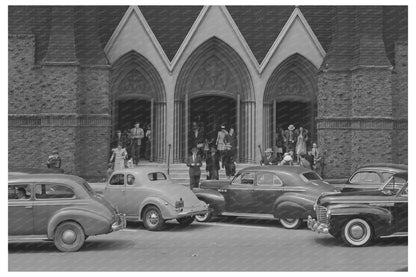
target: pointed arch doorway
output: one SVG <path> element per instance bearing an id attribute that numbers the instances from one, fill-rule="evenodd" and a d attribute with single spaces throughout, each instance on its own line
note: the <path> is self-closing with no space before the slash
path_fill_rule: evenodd
<path id="1" fill-rule="evenodd" d="M 283 130 L 287 130 L 289 125 L 293 124 L 297 130 L 300 127 L 306 128 L 309 132 L 309 140 L 307 146 L 310 146 L 312 141 L 316 141 L 316 127 L 317 103 L 316 99 L 317 93 L 317 70 L 311 62 L 299 54 L 296 54 L 289 57 L 284 61 L 274 70 L 267 83 L 264 95 L 263 106 L 263 115 L 264 129 L 263 144 L 267 147 L 275 147 L 277 130 L 280 126 Z"/>
<path id="2" fill-rule="evenodd" d="M 112 95 L 111 99 L 112 121 L 112 134 L 111 141 L 113 141 L 116 130 L 129 130 L 134 127 L 134 123 L 139 122 L 145 131 L 149 124 L 151 129 L 150 146 L 150 160 L 158 162 L 166 162 L 166 98 L 165 89 L 162 80 L 153 65 L 144 57 L 135 51 L 131 51 L 122 56 L 112 65 L 111 72 L 111 89 Z M 141 158 L 145 156 L 145 147 L 142 147 Z M 146 142 L 143 139 L 142 143 Z"/>
<path id="3" fill-rule="evenodd" d="M 225 123 L 227 130 L 232 126 L 237 134 L 237 161 L 248 163 L 255 162 L 255 104 L 254 91 L 250 75 L 240 56 L 228 45 L 220 39 L 213 37 L 204 43 L 195 50 L 184 64 L 179 75 L 175 90 L 174 125 L 174 162 L 183 162 L 187 156 L 190 147 L 189 138 L 192 121 L 201 121 L 204 125 L 204 131 L 214 138 L 219 130 L 220 124 Z"/>

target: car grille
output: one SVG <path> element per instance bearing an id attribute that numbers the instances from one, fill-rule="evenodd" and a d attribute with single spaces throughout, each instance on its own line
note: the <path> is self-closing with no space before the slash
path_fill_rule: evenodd
<path id="1" fill-rule="evenodd" d="M 317 217 L 317 221 L 321 223 L 328 224 L 327 215 L 326 217 L 327 212 L 327 208 L 326 208 L 322 206 L 317 206 L 316 213 Z"/>

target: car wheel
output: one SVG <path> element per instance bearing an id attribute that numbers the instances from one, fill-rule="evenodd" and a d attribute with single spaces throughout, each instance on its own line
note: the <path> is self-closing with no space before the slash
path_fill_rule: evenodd
<path id="1" fill-rule="evenodd" d="M 195 216 L 191 216 L 191 217 L 178 218 L 176 219 L 180 225 L 184 226 L 188 226 L 189 225 L 195 220 Z"/>
<path id="2" fill-rule="evenodd" d="M 143 216 L 143 222 L 144 226 L 147 230 L 154 231 L 158 231 L 163 229 L 164 225 L 164 220 L 158 208 L 154 206 L 150 206 L 145 209 Z"/>
<path id="3" fill-rule="evenodd" d="M 208 205 L 208 212 L 207 212 L 204 214 L 196 215 L 195 217 L 198 222 L 206 222 L 210 221 L 210 220 L 212 217 L 213 216 L 212 211 L 209 206 L 209 204 L 202 200 L 201 201 Z"/>
<path id="4" fill-rule="evenodd" d="M 355 218 L 348 221 L 344 226 L 341 235 L 342 238 L 345 243 L 350 246 L 363 246 L 367 244 L 371 241 L 372 235 L 372 229 L 368 222 L 359 218 Z"/>
<path id="5" fill-rule="evenodd" d="M 289 229 L 295 229 L 299 228 L 302 223 L 302 219 L 298 218 L 280 218 L 280 222 L 284 228 Z"/>
<path id="6" fill-rule="evenodd" d="M 81 226 L 74 222 L 63 222 L 56 228 L 54 236 L 54 242 L 57 249 L 63 252 L 74 252 L 79 250 L 83 245 L 85 241 L 85 235 L 83 230 Z"/>

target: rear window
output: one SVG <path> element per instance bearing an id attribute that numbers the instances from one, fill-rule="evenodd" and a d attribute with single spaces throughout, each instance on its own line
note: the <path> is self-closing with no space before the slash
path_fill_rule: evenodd
<path id="1" fill-rule="evenodd" d="M 166 175 L 162 172 L 153 172 L 148 174 L 148 178 L 150 181 L 167 180 L 167 179 Z"/>
<path id="2" fill-rule="evenodd" d="M 317 180 L 322 180 L 322 178 L 315 172 L 306 172 L 308 173 L 303 173 L 303 175 L 306 179 L 310 181 Z"/>
<path id="3" fill-rule="evenodd" d="M 95 193 L 95 192 L 91 187 L 88 182 L 84 181 L 86 182 L 82 182 L 82 186 L 85 188 L 90 195 L 94 195 Z"/>

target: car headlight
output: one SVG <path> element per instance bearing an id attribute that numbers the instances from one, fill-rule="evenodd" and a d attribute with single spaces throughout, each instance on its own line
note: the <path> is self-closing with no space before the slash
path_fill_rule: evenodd
<path id="1" fill-rule="evenodd" d="M 326 213 L 326 217 L 329 219 L 331 215 L 331 211 L 329 208 Z"/>

